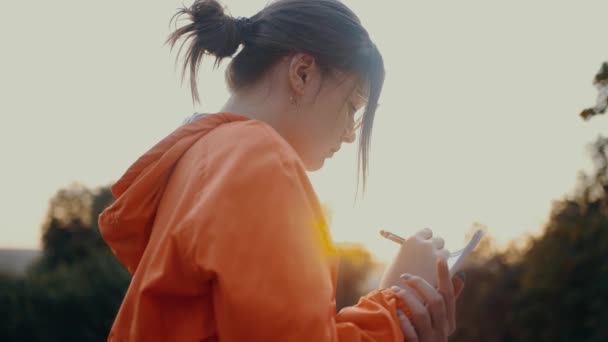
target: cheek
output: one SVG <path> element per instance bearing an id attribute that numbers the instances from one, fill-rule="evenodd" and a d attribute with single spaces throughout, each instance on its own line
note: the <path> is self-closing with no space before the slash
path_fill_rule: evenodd
<path id="1" fill-rule="evenodd" d="M 335 143 L 336 136 L 338 136 L 342 134 L 346 126 L 348 120 L 348 114 L 345 109 L 346 105 L 345 107 L 342 103 L 336 103 L 336 101 L 331 102 L 324 109 L 322 115 L 323 117 L 319 120 L 322 122 L 324 135 L 329 139 L 333 139 Z"/>
<path id="2" fill-rule="evenodd" d="M 339 113 L 339 109 L 337 109 L 329 103 L 324 103 L 320 101 L 312 108 L 312 111 L 307 115 L 310 117 L 308 134 L 315 139 L 313 144 L 319 146 L 326 146 L 328 142 L 334 138 L 339 125 L 341 124 L 341 121 Z"/>
<path id="3" fill-rule="evenodd" d="M 349 125 L 350 119 L 347 110 L 343 108 L 336 113 L 335 112 L 331 123 L 328 123 L 328 127 L 331 127 L 331 131 L 330 134 L 334 144 L 340 142 L 347 130 Z"/>
<path id="4" fill-rule="evenodd" d="M 306 106 L 300 108 L 301 122 L 302 123 L 298 130 L 301 137 L 301 141 L 305 142 L 305 147 L 302 151 L 302 157 L 307 160 L 307 168 L 318 168 L 320 165 L 313 165 L 315 161 L 321 165 L 327 154 L 330 149 L 334 147 L 341 141 L 347 126 L 349 117 L 346 111 L 344 101 L 340 101 L 341 97 L 340 94 L 336 94 L 334 88 L 334 92 L 326 91 L 321 91 L 313 102 Z"/>

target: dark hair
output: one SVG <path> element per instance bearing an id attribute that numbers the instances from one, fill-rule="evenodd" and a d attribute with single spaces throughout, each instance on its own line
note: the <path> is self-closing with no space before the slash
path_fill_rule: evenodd
<path id="1" fill-rule="evenodd" d="M 224 9 L 216 0 L 196 0 L 190 8 L 181 8 L 171 20 L 186 15 L 190 23 L 177 29 L 169 36 L 167 43 L 173 48 L 180 38 L 186 38 L 179 48 L 178 59 L 185 42 L 190 42 L 184 61 L 182 73 L 182 82 L 189 67 L 191 92 L 194 101 L 199 102 L 196 79 L 198 68 L 202 57 L 206 54 L 216 56 L 215 65 L 219 65 L 223 58 L 233 56 L 242 44 L 242 49 L 232 60 L 226 72 L 226 78 L 231 91 L 242 89 L 254 83 L 283 57 L 298 52 L 307 53 L 314 57 L 324 73 L 334 70 L 355 73 L 363 82 L 368 99 L 360 126 L 360 139 L 358 165 L 358 173 L 362 178 L 365 189 L 373 122 L 384 80 L 384 66 L 382 57 L 358 18 L 350 9 L 338 0 L 279 0 L 271 3 L 251 18 L 234 18 L 225 14 Z"/>

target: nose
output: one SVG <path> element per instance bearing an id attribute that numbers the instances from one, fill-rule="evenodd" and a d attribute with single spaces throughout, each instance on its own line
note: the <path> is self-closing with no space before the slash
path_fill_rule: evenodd
<path id="1" fill-rule="evenodd" d="M 356 131 L 353 129 L 349 129 L 345 134 L 342 140 L 347 143 L 353 143 L 356 139 Z"/>
<path id="2" fill-rule="evenodd" d="M 361 126 L 361 121 L 357 120 L 357 121 L 354 120 L 354 116 L 351 116 L 350 124 L 348 125 L 344 135 L 342 139 L 343 142 L 349 143 L 353 143 L 356 139 L 356 132 Z"/>

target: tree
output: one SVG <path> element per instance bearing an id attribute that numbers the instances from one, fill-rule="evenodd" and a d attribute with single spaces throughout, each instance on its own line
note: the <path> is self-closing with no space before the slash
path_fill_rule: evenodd
<path id="1" fill-rule="evenodd" d="M 583 177 L 586 182 L 581 185 L 578 193 L 555 204 L 549 221 L 542 237 L 533 241 L 529 250 L 524 256 L 522 264 L 523 272 L 520 279 L 520 290 L 515 302 L 518 308 L 513 323 L 519 326 L 522 332 L 519 338 L 525 341 L 549 340 L 554 341 L 608 341 L 608 327 L 604 324 L 608 318 L 608 272 L 608 194 L 608 156 L 606 155 L 607 139 L 601 138 L 593 144 L 593 156 L 596 166 L 594 177 Z"/>
<path id="2" fill-rule="evenodd" d="M 336 293 L 336 306 L 338 311 L 345 306 L 350 306 L 355 304 L 359 301 L 360 297 L 368 292 L 367 283 L 372 269 L 375 266 L 371 255 L 364 247 L 354 244 L 341 243 L 336 245 L 338 251 L 339 261 L 338 275 Z"/>
<path id="3" fill-rule="evenodd" d="M 590 108 L 585 109 L 579 114 L 583 119 L 587 120 L 596 115 L 600 114 L 604 114 L 608 106 L 608 62 L 604 62 L 602 66 L 594 78 L 593 85 L 597 87 L 598 92 L 598 96 L 597 101 L 595 106 Z"/>
<path id="4" fill-rule="evenodd" d="M 34 267 L 42 267 L 52 269 L 62 264 L 73 264 L 108 248 L 100 235 L 97 224 L 97 218 L 99 214 L 112 200 L 108 198 L 109 188 L 102 188 L 94 192 L 80 184 L 73 184 L 68 187 L 60 190 L 51 198 L 47 216 L 42 228 L 43 257 Z"/>
<path id="5" fill-rule="evenodd" d="M 337 243 L 335 246 L 337 250 L 338 258 L 338 271 L 336 289 L 336 307 L 337 311 L 346 306 L 351 306 L 356 304 L 362 296 L 371 290 L 368 285 L 368 281 L 372 270 L 377 266 L 374 261 L 371 254 L 362 246 L 358 244 L 344 243 Z M 329 206 L 322 205 L 323 212 L 328 225 L 331 223 L 333 214 Z"/>
<path id="6" fill-rule="evenodd" d="M 42 229 L 43 250 L 42 257 L 31 266 L 24 277 L 0 276 L 0 318 L 3 322 L 0 329 L 0 341 L 105 341 L 130 280 L 130 275 L 114 256 L 101 238 L 97 225 L 97 215 L 114 200 L 108 187 L 93 191 L 75 183 L 67 188 L 59 190 L 50 202 L 47 218 Z"/>
<path id="7" fill-rule="evenodd" d="M 451 341 L 608 341 L 608 327 L 604 324 L 608 319 L 608 266 L 608 166 L 608 139 L 601 137 L 589 146 L 595 167 L 591 175 L 581 174 L 576 192 L 554 203 L 550 217 L 541 236 L 530 239 L 524 250 L 496 251 L 481 263 L 469 265 L 467 269 L 467 285 L 458 306 L 459 327 Z M 607 73 L 600 72 L 595 78 L 601 82 Z"/>

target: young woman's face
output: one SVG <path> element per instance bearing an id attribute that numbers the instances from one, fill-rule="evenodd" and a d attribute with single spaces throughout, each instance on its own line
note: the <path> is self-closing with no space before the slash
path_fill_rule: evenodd
<path id="1" fill-rule="evenodd" d="M 303 77 L 308 81 L 294 98 L 292 115 L 297 117 L 292 143 L 309 171 L 318 170 L 323 166 L 325 159 L 331 158 L 340 148 L 342 143 L 351 143 L 355 141 L 355 132 L 356 124 L 355 113 L 365 105 L 366 100 L 361 91 L 361 83 L 358 78 L 352 75 L 336 72 L 322 75 L 317 67 Z"/>

